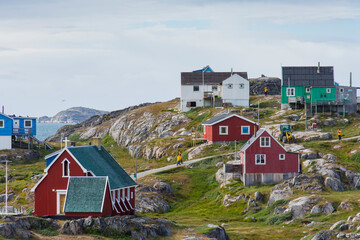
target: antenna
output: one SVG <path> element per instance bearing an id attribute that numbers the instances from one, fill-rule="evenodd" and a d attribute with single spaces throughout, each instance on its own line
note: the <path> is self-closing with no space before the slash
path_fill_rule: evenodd
<path id="1" fill-rule="evenodd" d="M 231 68 L 231 77 L 233 74 L 233 68 Z"/>
<path id="2" fill-rule="evenodd" d="M 318 64 L 317 73 L 320 74 L 320 62 L 318 62 Z"/>

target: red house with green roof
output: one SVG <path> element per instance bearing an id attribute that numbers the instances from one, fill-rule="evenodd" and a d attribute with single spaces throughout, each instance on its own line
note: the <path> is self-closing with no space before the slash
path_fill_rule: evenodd
<path id="1" fill-rule="evenodd" d="M 44 170 L 46 174 L 32 189 L 35 196 L 35 202 L 34 215 L 41 216 L 65 215 L 70 217 L 105 216 L 123 215 L 134 214 L 135 202 L 135 191 L 136 183 L 125 171 L 107 151 L 103 146 L 94 146 L 67 147 L 46 157 L 48 167 Z"/>

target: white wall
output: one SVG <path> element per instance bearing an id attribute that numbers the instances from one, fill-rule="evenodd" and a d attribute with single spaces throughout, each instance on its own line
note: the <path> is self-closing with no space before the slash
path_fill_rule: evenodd
<path id="1" fill-rule="evenodd" d="M 0 150 L 9 149 L 13 148 L 12 147 L 11 136 L 0 136 Z"/>
<path id="2" fill-rule="evenodd" d="M 232 103 L 233 106 L 238 106 L 249 107 L 249 81 L 246 79 L 237 74 L 235 74 L 223 81 L 222 86 L 222 94 L 223 102 L 227 102 Z M 243 84 L 244 88 L 240 88 Z M 229 85 L 232 85 L 232 88 L 229 87 Z"/>
<path id="3" fill-rule="evenodd" d="M 203 92 L 212 92 L 212 86 L 214 85 L 204 85 L 206 86 L 200 85 L 181 85 L 181 111 L 184 112 L 188 111 L 192 108 L 186 106 L 188 101 L 189 102 L 196 102 L 196 107 L 203 107 Z M 219 84 L 217 87 L 217 91 L 213 92 L 213 94 L 219 96 L 221 93 L 221 87 Z M 199 91 L 194 91 L 194 86 L 199 86 Z"/>

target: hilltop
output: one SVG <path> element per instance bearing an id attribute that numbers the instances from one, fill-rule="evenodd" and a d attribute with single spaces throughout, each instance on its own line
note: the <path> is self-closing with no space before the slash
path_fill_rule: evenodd
<path id="1" fill-rule="evenodd" d="M 280 110 L 280 96 L 251 96 L 251 108 L 236 107 L 227 109 L 197 108 L 185 113 L 178 112 L 179 99 L 158 103 L 148 103 L 93 117 L 82 123 L 62 128 L 51 140 L 58 141 L 61 132 L 79 145 L 88 144 L 93 136 L 102 137 L 102 143 L 129 174 L 133 175 L 135 168 L 135 158 L 137 158 L 137 172 L 164 166 L 175 163 L 176 154 L 181 151 L 185 160 L 209 156 L 213 157 L 184 167 L 180 167 L 143 177 L 137 181 L 141 184 L 136 193 L 138 213 L 147 216 L 166 219 L 174 224 L 172 231 L 174 238 L 179 239 L 193 236 L 201 238 L 212 229 L 208 224 L 214 224 L 223 226 L 231 239 L 269 239 L 269 235 L 276 239 L 310 239 L 322 229 L 330 236 L 346 233 L 357 234 L 358 218 L 356 214 L 360 211 L 358 183 L 360 172 L 360 143 L 358 139 L 360 123 L 358 114 L 348 115 L 344 118 L 324 113 L 308 118 L 307 124 L 317 123 L 319 131 L 305 131 L 304 110 Z M 199 139 L 202 135 L 201 123 L 215 116 L 232 111 L 256 122 L 259 117 L 261 127 L 265 127 L 277 137 L 280 122 L 292 124 L 298 143 L 284 145 L 288 150 L 302 153 L 302 175 L 275 185 L 261 185 L 246 187 L 231 175 L 222 176 L 223 162 L 234 160 L 234 153 L 244 142 L 231 143 L 223 146 L 205 144 Z M 39 178 L 45 167 L 44 158 L 26 160 L 30 153 L 14 153 L 17 151 L 0 151 L 0 158 L 5 155 L 14 161 L 11 165 L 11 180 L 9 187 L 14 194 L 11 203 L 17 207 L 23 206 L 30 213 L 33 205 L 32 195 L 29 190 Z M 171 185 L 172 193 L 158 193 L 153 187 L 159 183 Z M 354 138 L 340 142 L 335 140 L 338 127 L 342 129 L 345 138 Z M 50 153 L 44 150 L 39 150 L 42 156 Z M 0 187 L 4 187 L 4 183 L 0 183 Z M 5 174 L 3 169 L 0 174 Z M 333 230 L 328 230 L 334 225 Z"/>
<path id="2" fill-rule="evenodd" d="M 102 115 L 108 113 L 107 111 L 98 110 L 89 108 L 81 107 L 73 107 L 62 111 L 61 111 L 54 116 L 52 117 L 45 116 L 39 117 L 38 122 L 51 123 L 79 123 L 84 121 L 95 115 Z"/>

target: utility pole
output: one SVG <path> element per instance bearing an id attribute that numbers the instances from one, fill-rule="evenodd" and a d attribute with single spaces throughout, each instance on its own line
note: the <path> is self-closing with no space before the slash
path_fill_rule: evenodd
<path id="1" fill-rule="evenodd" d="M 202 70 L 202 76 L 203 90 L 203 98 L 202 96 L 203 100 L 202 98 L 203 102 L 203 107 L 205 107 L 205 91 L 204 76 L 204 72 L 206 68 L 205 66 Z"/>
<path id="2" fill-rule="evenodd" d="M 235 142 L 235 147 L 234 160 L 236 160 L 236 139 Z"/>
<path id="3" fill-rule="evenodd" d="M 7 216 L 8 212 L 8 170 L 7 166 L 8 160 L 5 160 L 6 166 L 6 194 L 5 198 L 6 196 L 5 203 L 5 213 Z"/>
<path id="4" fill-rule="evenodd" d="M 260 101 L 258 101 L 258 125 L 260 129 L 259 120 L 259 111 Z"/>
<path id="5" fill-rule="evenodd" d="M 137 158 L 135 154 L 135 178 L 137 182 Z"/>
<path id="6" fill-rule="evenodd" d="M 306 98 L 305 101 L 305 131 L 307 131 L 307 107 Z"/>

